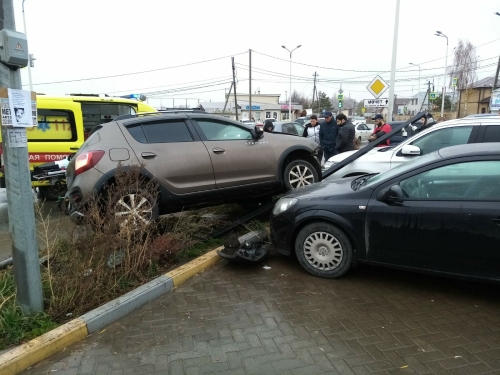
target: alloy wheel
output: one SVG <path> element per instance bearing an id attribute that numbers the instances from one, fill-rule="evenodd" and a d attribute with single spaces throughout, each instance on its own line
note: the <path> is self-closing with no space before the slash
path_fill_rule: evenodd
<path id="1" fill-rule="evenodd" d="M 341 244 L 337 238 L 331 234 L 326 232 L 313 232 L 304 241 L 303 249 L 306 261 L 313 267 L 322 271 L 329 271 L 338 267 L 342 261 L 343 257 L 343 249 Z"/>
<path id="2" fill-rule="evenodd" d="M 305 186 L 310 185 L 314 183 L 314 175 L 312 171 L 307 166 L 298 164 L 291 169 L 289 173 L 289 182 L 292 189 L 296 189 Z"/>
<path id="3" fill-rule="evenodd" d="M 115 203 L 115 217 L 120 223 L 120 225 L 123 229 L 129 225 L 136 227 L 139 225 L 148 225 L 151 221 L 153 210 L 153 208 L 150 202 L 147 198 L 140 194 L 131 193 L 123 196 Z"/>

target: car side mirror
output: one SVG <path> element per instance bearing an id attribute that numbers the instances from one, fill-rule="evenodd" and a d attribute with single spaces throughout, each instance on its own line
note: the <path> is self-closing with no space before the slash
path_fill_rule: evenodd
<path id="1" fill-rule="evenodd" d="M 401 204 L 404 200 L 404 195 L 402 190 L 400 186 L 398 185 L 392 185 L 388 190 L 383 193 L 380 199 L 381 201 Z"/>
<path id="2" fill-rule="evenodd" d="M 422 154 L 422 153 L 421 149 L 417 146 L 411 145 L 404 145 L 401 151 L 403 155 L 416 156 L 418 156 Z"/>
<path id="3" fill-rule="evenodd" d="M 254 139 L 258 139 L 262 138 L 264 133 L 263 126 L 258 126 L 256 125 L 253 130 L 252 133 L 252 135 Z"/>

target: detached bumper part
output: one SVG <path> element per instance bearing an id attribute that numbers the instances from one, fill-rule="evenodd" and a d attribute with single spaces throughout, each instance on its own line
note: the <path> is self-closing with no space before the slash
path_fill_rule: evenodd
<path id="1" fill-rule="evenodd" d="M 264 259 L 272 249 L 271 245 L 267 243 L 268 237 L 265 232 L 257 232 L 255 233 L 250 233 L 237 239 L 236 239 L 234 235 L 225 241 L 223 250 L 218 250 L 218 255 L 225 259 L 232 261 L 243 263 L 255 263 Z"/>

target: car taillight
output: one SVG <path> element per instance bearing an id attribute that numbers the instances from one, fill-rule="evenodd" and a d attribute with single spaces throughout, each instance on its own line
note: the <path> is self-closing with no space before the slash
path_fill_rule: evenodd
<path id="1" fill-rule="evenodd" d="M 104 151 L 91 151 L 83 153 L 75 158 L 75 175 L 78 175 L 94 167 L 98 163 L 105 153 Z"/>

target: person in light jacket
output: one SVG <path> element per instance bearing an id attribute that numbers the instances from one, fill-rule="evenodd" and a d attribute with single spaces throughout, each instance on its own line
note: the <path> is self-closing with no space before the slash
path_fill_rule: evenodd
<path id="1" fill-rule="evenodd" d="M 303 137 L 310 139 L 315 142 L 319 147 L 320 143 L 320 127 L 316 115 L 312 115 L 310 118 L 310 123 L 305 126 L 304 128 Z M 320 150 L 317 157 L 320 164 L 322 159 L 323 154 L 323 150 L 321 148 Z"/>

